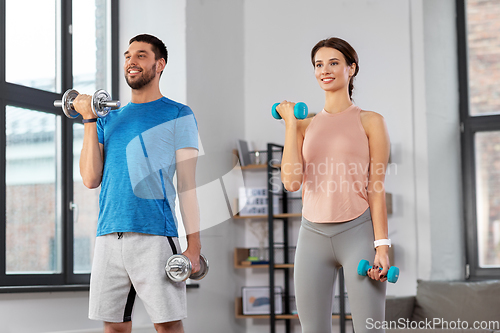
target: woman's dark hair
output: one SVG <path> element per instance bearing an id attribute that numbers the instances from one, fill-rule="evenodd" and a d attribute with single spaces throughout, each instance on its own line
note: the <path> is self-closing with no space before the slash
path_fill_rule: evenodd
<path id="1" fill-rule="evenodd" d="M 130 39 L 129 44 L 129 45 L 133 43 L 134 42 L 144 42 L 149 44 L 152 46 L 152 50 L 155 54 L 155 60 L 157 60 L 161 58 L 165 58 L 165 63 L 167 63 L 168 57 L 168 53 L 167 49 L 165 45 L 161 40 L 154 36 L 147 34 L 140 34 Z"/>
<path id="2" fill-rule="evenodd" d="M 356 66 L 355 71 L 349 82 L 349 95 L 352 101 L 352 93 L 354 88 L 353 83 L 354 78 L 357 74 L 359 70 L 359 61 L 358 56 L 356 52 L 352 46 L 346 41 L 335 37 L 322 40 L 316 44 L 313 48 L 311 52 L 311 60 L 314 67 L 315 65 L 315 55 L 320 48 L 324 47 L 333 48 L 337 50 L 343 54 L 345 59 L 348 66 L 350 66 L 354 63 Z"/>

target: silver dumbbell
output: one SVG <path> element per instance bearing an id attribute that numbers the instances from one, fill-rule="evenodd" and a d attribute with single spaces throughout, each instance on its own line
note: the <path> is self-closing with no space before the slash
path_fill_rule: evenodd
<path id="1" fill-rule="evenodd" d="M 167 261 L 165 268 L 166 273 L 168 277 L 172 280 L 176 282 L 181 282 L 186 280 L 189 278 L 195 280 L 200 280 L 206 276 L 209 268 L 208 261 L 204 255 L 200 254 L 200 269 L 197 273 L 192 273 L 192 263 L 186 256 L 177 254 L 171 256 Z"/>
<path id="2" fill-rule="evenodd" d="M 92 110 L 95 115 L 99 117 L 105 117 L 109 112 L 113 108 L 120 108 L 120 101 L 116 101 L 112 100 L 108 92 L 102 89 L 95 92 L 92 98 L 91 104 Z M 70 118 L 74 118 L 78 117 L 79 113 L 75 110 L 73 106 L 73 102 L 79 94 L 77 90 L 72 89 L 68 89 L 63 95 L 62 100 L 58 100 L 54 101 L 54 107 L 61 107 L 65 115 Z"/>

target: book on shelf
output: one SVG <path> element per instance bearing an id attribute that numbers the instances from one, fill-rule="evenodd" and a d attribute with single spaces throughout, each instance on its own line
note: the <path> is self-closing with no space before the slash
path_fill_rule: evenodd
<path id="1" fill-rule="evenodd" d="M 240 163 L 240 166 L 247 166 L 251 164 L 249 150 L 247 141 L 243 140 L 237 140 L 237 146 Z"/>

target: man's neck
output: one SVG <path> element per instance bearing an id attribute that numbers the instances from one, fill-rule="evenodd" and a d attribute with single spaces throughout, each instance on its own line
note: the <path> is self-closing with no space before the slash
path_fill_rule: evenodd
<path id="1" fill-rule="evenodd" d="M 146 86 L 140 89 L 132 89 L 131 103 L 137 103 L 135 104 L 146 103 L 151 102 L 159 99 L 163 97 L 159 89 L 159 86 L 155 85 L 157 86 Z"/>

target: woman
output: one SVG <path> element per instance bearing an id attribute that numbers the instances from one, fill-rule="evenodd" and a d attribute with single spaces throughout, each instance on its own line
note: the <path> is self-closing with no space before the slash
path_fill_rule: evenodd
<path id="1" fill-rule="evenodd" d="M 390 148 L 389 138 L 384 118 L 375 112 L 363 111 L 352 102 L 353 80 L 359 70 L 357 53 L 347 42 L 336 37 L 320 41 L 312 50 L 311 58 L 319 85 L 325 92 L 324 109 L 314 117 L 301 120 L 295 119 L 293 111 L 294 103 L 284 101 L 276 109 L 286 123 L 286 133 L 281 178 L 287 191 L 298 191 L 302 185 L 303 197 L 303 215 L 296 251 L 294 277 L 297 308 L 303 333 L 331 332 L 332 299 L 335 279 L 339 268 L 343 266 L 355 332 L 359 333 L 368 331 L 367 323 L 385 320 L 385 296 L 387 273 L 390 266 L 388 254 L 390 243 L 388 233 L 384 183 Z M 371 279 L 357 275 L 357 265 L 362 258 L 374 263 L 368 274 Z"/>

